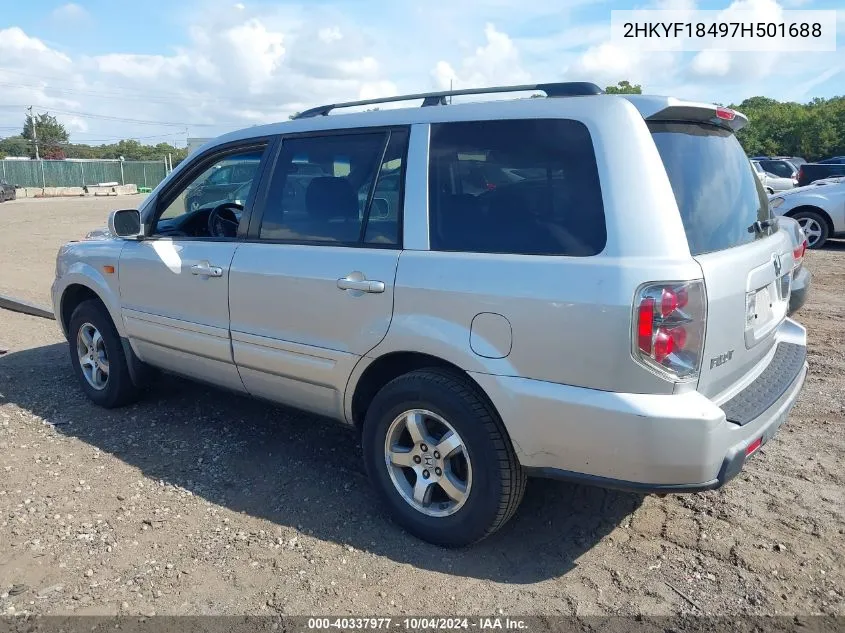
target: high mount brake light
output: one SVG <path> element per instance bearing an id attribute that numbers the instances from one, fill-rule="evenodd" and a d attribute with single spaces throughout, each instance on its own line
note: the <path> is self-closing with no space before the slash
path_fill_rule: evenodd
<path id="1" fill-rule="evenodd" d="M 716 112 L 716 117 L 720 119 L 729 121 L 734 120 L 736 116 L 736 112 L 728 108 L 721 107 L 717 107 Z"/>
<path id="2" fill-rule="evenodd" d="M 640 288 L 636 296 L 634 305 L 633 354 L 636 360 L 664 378 L 679 381 L 694 380 L 699 374 L 703 348 L 706 311 L 706 298 L 703 281 L 698 280 L 686 282 L 662 282 L 649 284 Z"/>

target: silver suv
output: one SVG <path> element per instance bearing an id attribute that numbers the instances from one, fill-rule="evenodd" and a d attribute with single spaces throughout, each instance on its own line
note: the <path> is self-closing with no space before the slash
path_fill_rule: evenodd
<path id="1" fill-rule="evenodd" d="M 398 98 L 423 100 L 423 107 L 334 115 L 332 110 L 393 99 L 323 106 L 303 113 L 291 121 L 233 132 L 210 142 L 177 167 L 136 210 L 116 210 L 98 238 L 65 245 L 59 252 L 53 294 L 55 314 L 69 341 L 71 361 L 86 395 L 106 408 L 135 400 L 154 367 L 329 417 L 361 430 L 364 463 L 375 488 L 396 521 L 422 539 L 451 547 L 475 542 L 503 526 L 519 506 L 528 475 L 644 492 L 690 492 L 717 488 L 737 474 L 749 456 L 774 435 L 797 399 L 807 373 L 805 329 L 787 317 L 793 266 L 791 238 L 770 215 L 768 200 L 733 133 L 748 121 L 730 109 L 662 97 L 605 95 L 593 84 L 567 83 L 452 92 L 456 94 L 532 90 L 548 97 L 446 105 L 446 92 Z M 185 196 L 222 165 L 245 165 L 252 182 L 237 199 Z"/>

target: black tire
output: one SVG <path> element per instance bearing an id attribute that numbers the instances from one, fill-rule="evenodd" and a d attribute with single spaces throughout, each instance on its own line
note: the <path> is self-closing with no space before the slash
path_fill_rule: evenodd
<path id="1" fill-rule="evenodd" d="M 434 368 L 414 371 L 394 379 L 380 390 L 367 410 L 362 439 L 365 465 L 370 478 L 393 519 L 414 536 L 434 544 L 447 547 L 461 547 L 479 541 L 502 527 L 514 514 L 523 496 L 527 479 L 519 463 L 503 425 L 496 412 L 469 381 L 455 372 Z M 464 504 L 451 515 L 440 517 L 429 516 L 418 510 L 405 500 L 394 485 L 385 460 L 385 441 L 392 422 L 401 414 L 411 409 L 425 409 L 447 420 L 463 440 L 472 465 L 472 484 Z"/>
<path id="2" fill-rule="evenodd" d="M 791 216 L 795 220 L 800 222 L 801 219 L 811 220 L 815 222 L 820 226 L 821 234 L 813 244 L 810 244 L 808 239 L 808 248 L 813 249 L 821 248 L 826 242 L 829 237 L 829 228 L 826 219 L 820 214 L 814 211 L 804 210 L 798 212 Z"/>
<path id="3" fill-rule="evenodd" d="M 83 390 L 94 403 L 105 408 L 115 408 L 129 404 L 137 400 L 140 390 L 134 385 L 129 372 L 125 353 L 116 329 L 105 307 L 97 300 L 88 300 L 79 304 L 73 312 L 69 322 L 68 333 L 69 353 L 72 366 Z M 77 352 L 77 338 L 81 328 L 86 324 L 92 324 L 101 335 L 109 367 L 108 376 L 104 388 L 98 389 L 91 385 L 85 377 Z"/>

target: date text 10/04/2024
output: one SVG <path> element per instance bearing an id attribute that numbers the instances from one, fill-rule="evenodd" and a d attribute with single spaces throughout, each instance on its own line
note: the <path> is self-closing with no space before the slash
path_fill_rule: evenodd
<path id="1" fill-rule="evenodd" d="M 528 626 L 526 621 L 520 618 L 502 617 L 480 617 L 476 618 L 458 617 L 439 618 L 435 617 L 418 617 L 396 618 L 381 617 L 369 618 L 325 618 L 308 618 L 307 629 L 312 631 L 329 630 L 398 630 L 417 631 L 440 630 L 526 630 Z"/>

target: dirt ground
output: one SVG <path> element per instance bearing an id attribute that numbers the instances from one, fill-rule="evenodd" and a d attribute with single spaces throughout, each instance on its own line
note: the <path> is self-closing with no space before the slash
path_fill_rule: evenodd
<path id="1" fill-rule="evenodd" d="M 109 211 L 120 208 L 136 208 L 147 195 L 132 195 L 49 199 L 25 198 L 0 204 L 0 220 L 2 227 L 0 234 L 0 293 L 42 305 L 48 306 L 50 302 L 50 284 L 54 275 L 56 253 L 61 245 L 69 240 L 82 239 L 89 230 L 106 226 Z"/>
<path id="2" fill-rule="evenodd" d="M 807 256 L 815 278 L 810 301 L 797 317 L 810 331 L 810 374 L 801 399 L 779 434 L 751 459 L 744 472 L 722 490 L 692 495 L 642 496 L 539 480 L 530 483 L 519 513 L 500 533 L 473 547 L 452 552 L 424 544 L 403 533 L 384 516 L 364 476 L 356 434 L 330 422 L 165 376 L 146 399 L 128 408 L 107 412 L 89 404 L 74 381 L 65 344 L 54 322 L 0 310 L 0 375 L 0 613 L 89 614 L 523 614 L 845 614 L 845 396 L 845 243 L 834 243 Z M 18 294 L 46 304 L 57 244 L 103 224 L 108 209 L 127 200 L 21 201 L 0 206 L 0 293 Z"/>

